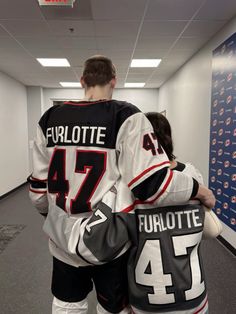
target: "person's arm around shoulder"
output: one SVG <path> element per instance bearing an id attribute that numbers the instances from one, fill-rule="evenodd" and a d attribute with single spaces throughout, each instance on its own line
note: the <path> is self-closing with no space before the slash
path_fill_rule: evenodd
<path id="1" fill-rule="evenodd" d="M 191 197 L 198 197 L 205 206 L 209 207 L 213 207 L 215 201 L 212 192 L 205 187 L 199 185 L 197 181 L 186 175 L 176 171 L 172 171 L 169 167 L 170 163 L 166 154 L 158 142 L 154 134 L 153 128 L 148 120 L 142 112 L 137 112 L 127 119 L 120 128 L 117 139 L 117 150 L 120 152 L 119 157 L 119 170 L 124 181 L 132 191 L 135 197 L 142 202 L 153 204 L 160 203 L 164 198 L 167 203 L 176 205 L 186 203 Z"/>

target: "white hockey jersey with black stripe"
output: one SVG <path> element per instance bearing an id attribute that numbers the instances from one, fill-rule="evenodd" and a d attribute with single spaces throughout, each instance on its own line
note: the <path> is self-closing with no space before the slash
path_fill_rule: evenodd
<path id="1" fill-rule="evenodd" d="M 134 106 L 125 102 L 113 100 L 104 100 L 95 102 L 70 102 L 52 107 L 43 115 L 39 122 L 36 138 L 33 149 L 33 171 L 30 181 L 30 196 L 33 203 L 42 214 L 48 214 L 43 228 L 50 239 L 49 243 L 51 253 L 60 260 L 75 266 L 88 265 L 83 259 L 78 258 L 75 248 L 75 244 L 79 237 L 72 232 L 80 225 L 84 218 L 88 217 L 109 190 L 121 180 L 132 192 L 135 198 L 140 202 L 144 201 L 155 204 L 164 200 L 168 200 L 173 204 L 185 203 L 197 189 L 197 184 L 190 178 L 181 173 L 173 172 L 169 169 L 169 161 L 164 151 L 159 147 L 151 126 L 146 116 Z"/>

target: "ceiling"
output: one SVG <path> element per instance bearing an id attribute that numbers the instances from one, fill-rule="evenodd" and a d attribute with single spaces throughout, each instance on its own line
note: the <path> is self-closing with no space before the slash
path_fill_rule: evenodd
<path id="1" fill-rule="evenodd" d="M 74 8 L 64 7 L 40 7 L 37 0 L 0 0 L 0 71 L 8 74 L 28 86 L 59 87 L 59 81 L 79 81 L 84 61 L 89 57 L 95 54 L 102 54 L 111 58 L 117 68 L 118 76 L 118 87 L 122 88 L 125 82 L 145 82 L 147 88 L 158 88 L 236 14 L 236 0 L 230 0 L 93 0 L 76 0 Z M 36 58 L 67 58 L 71 64 L 71 68 L 44 68 L 37 62 Z M 133 58 L 163 58 L 159 68 L 129 68 L 130 63 Z M 69 30 L 73 28 L 73 33 Z"/>

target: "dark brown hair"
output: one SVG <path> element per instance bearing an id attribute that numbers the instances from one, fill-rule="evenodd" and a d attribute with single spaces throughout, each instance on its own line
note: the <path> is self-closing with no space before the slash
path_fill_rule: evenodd
<path id="1" fill-rule="evenodd" d="M 165 151 L 168 157 L 171 161 L 175 159 L 176 158 L 174 154 L 173 153 L 173 145 L 171 127 L 166 117 L 160 113 L 154 112 L 147 112 L 146 115 L 153 127 L 155 134 L 157 137 L 159 142 Z"/>
<path id="2" fill-rule="evenodd" d="M 83 75 L 83 79 L 87 87 L 93 87 L 97 85 L 102 86 L 104 86 L 109 83 L 112 79 L 116 77 L 116 72 L 115 68 L 110 59 L 104 56 L 96 55 L 86 60 L 84 67 Z"/>

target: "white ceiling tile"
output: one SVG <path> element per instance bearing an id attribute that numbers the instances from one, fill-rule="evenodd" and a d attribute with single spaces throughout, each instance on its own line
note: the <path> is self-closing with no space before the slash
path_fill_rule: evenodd
<path id="1" fill-rule="evenodd" d="M 150 0 L 149 5 L 146 16 L 145 17 L 146 19 L 171 20 L 189 20 L 200 6 L 203 0 L 164 0 L 166 1 L 161 0 Z"/>
<path id="2" fill-rule="evenodd" d="M 142 17 L 146 2 L 147 1 L 139 0 L 122 0 L 118 1 L 114 0 L 91 0 L 91 1 L 93 16 L 95 20 L 99 19 L 118 20 L 125 20 L 125 19 L 129 20 L 134 19 L 138 20 Z"/>
<path id="3" fill-rule="evenodd" d="M 62 49 L 63 53 L 73 67 L 82 67 L 85 61 L 92 56 L 97 55 L 97 50 L 93 49 Z"/>
<path id="4" fill-rule="evenodd" d="M 140 75 L 147 76 L 151 75 L 152 71 L 153 73 L 154 68 L 129 68 L 129 75 L 133 75 L 135 76 Z"/>
<path id="5" fill-rule="evenodd" d="M 150 37 L 167 36 L 171 36 L 175 37 L 179 36 L 182 31 L 187 23 L 187 21 L 144 21 L 140 36 L 146 37 Z"/>
<path id="6" fill-rule="evenodd" d="M 33 37 L 38 36 L 46 36 L 50 35 L 50 29 L 45 21 L 31 20 L 17 20 L 11 21 L 13 20 L 2 20 L 1 23 L 13 36 L 29 36 Z"/>
<path id="7" fill-rule="evenodd" d="M 104 55 L 111 59 L 128 59 L 130 60 L 133 50 L 133 46 L 132 48 L 123 50 L 121 49 L 116 49 L 110 50 L 112 49 L 100 49 L 98 50 L 99 54 Z"/>
<path id="8" fill-rule="evenodd" d="M 158 88 L 162 85 L 164 81 L 162 80 L 157 81 L 156 83 L 148 82 L 145 84 L 145 88 Z"/>
<path id="9" fill-rule="evenodd" d="M 195 18 L 199 20 L 228 20 L 232 18 L 232 17 L 236 15 L 236 1 L 234 0 L 207 0 L 204 5 L 201 9 L 198 14 Z"/>
<path id="10" fill-rule="evenodd" d="M 7 51 L 11 50 L 20 49 L 22 50 L 22 47 L 18 44 L 16 40 L 15 40 L 11 37 L 0 37 L 0 49 L 9 50 Z"/>
<path id="11" fill-rule="evenodd" d="M 30 71 L 26 71 L 28 72 L 23 74 L 25 75 L 22 75 L 22 68 L 20 67 L 12 67 L 1 65 L 0 64 L 0 69 L 5 73 L 6 73 L 12 77 L 16 78 L 18 80 L 22 81 L 23 78 L 31 79 L 29 78 L 40 80 L 44 74 L 45 71 L 40 71 L 40 70 L 36 72 Z"/>
<path id="12" fill-rule="evenodd" d="M 94 23 L 93 21 L 83 21 L 71 20 L 67 21 L 63 20 L 51 20 L 53 21 L 48 21 L 48 24 L 50 27 L 52 34 L 58 36 L 95 36 L 95 32 Z M 74 30 L 72 32 L 71 28 L 72 29 Z"/>
<path id="13" fill-rule="evenodd" d="M 173 66 L 163 66 L 162 68 L 155 71 L 150 78 L 149 81 L 154 82 L 159 81 L 159 80 L 164 78 L 165 79 L 170 76 L 172 76 L 170 75 L 176 71 L 176 67 L 172 65 Z"/>
<path id="14" fill-rule="evenodd" d="M 39 68 L 40 66 L 36 59 L 35 59 L 22 50 L 17 49 L 15 50 L 6 50 L 0 49 L 0 64 L 7 65 L 10 67 L 17 67 L 15 68 L 21 67 L 25 72 L 27 68 Z"/>
<path id="15" fill-rule="evenodd" d="M 60 41 L 59 39 L 52 37 L 43 36 L 37 37 L 29 36 L 31 37 L 22 37 L 19 36 L 15 37 L 24 47 L 27 50 L 31 52 L 32 50 L 34 53 L 38 50 L 46 50 L 57 49 L 59 50 L 61 48 Z"/>
<path id="16" fill-rule="evenodd" d="M 165 56 L 168 51 L 167 49 L 163 50 L 164 49 L 157 49 L 149 48 L 151 49 L 145 48 L 147 49 L 136 49 L 134 54 L 133 59 L 157 59 L 165 57 Z"/>
<path id="17" fill-rule="evenodd" d="M 0 19 L 25 19 L 23 20 L 32 19 L 43 19 L 38 2 L 39 1 L 25 0 L 15 1 L 5 0 L 1 0 L 0 3 Z"/>
<path id="18" fill-rule="evenodd" d="M 5 72 L 11 71 L 15 73 L 16 71 L 19 75 L 21 72 L 22 77 L 24 77 L 29 72 L 25 70 L 29 68 L 32 69 L 30 70 L 38 73 L 38 76 L 40 76 L 41 68 L 40 70 L 40 65 L 38 65 L 32 61 L 27 60 L 20 58 L 15 59 L 9 58 L 4 58 L 3 62 L 2 59 L 3 59 L 0 53 L 0 72 L 1 70 Z"/>
<path id="19" fill-rule="evenodd" d="M 128 75 L 126 81 L 127 82 L 135 82 L 133 83 L 140 82 L 146 82 L 146 80 L 147 80 L 149 76 L 147 75 Z"/>
<path id="20" fill-rule="evenodd" d="M 135 38 L 116 38 L 115 40 L 111 37 L 97 37 L 97 48 L 99 49 L 106 50 L 116 50 L 114 49 L 121 50 L 131 50 L 133 47 L 135 43 Z"/>
<path id="21" fill-rule="evenodd" d="M 36 58 L 64 58 L 68 59 L 67 55 L 64 53 L 62 49 L 61 50 L 55 49 L 32 49 L 28 50 L 30 53 L 32 55 Z M 70 64 L 71 66 L 71 63 Z"/>
<path id="22" fill-rule="evenodd" d="M 130 21 L 121 20 L 117 21 L 97 21 L 93 22 L 95 23 L 96 34 L 99 38 L 99 36 L 106 37 L 110 37 L 117 38 L 115 37 L 129 38 L 131 37 L 136 38 L 137 35 L 140 22 L 138 21 Z"/>
<path id="23" fill-rule="evenodd" d="M 222 28 L 225 23 L 225 21 L 207 21 L 195 20 L 191 22 L 191 23 L 185 31 L 184 30 L 183 36 L 209 36 L 209 38 Z"/>
<path id="24" fill-rule="evenodd" d="M 9 35 L 1 25 L 2 20 L 1 22 L 0 20 L 0 38 L 5 37 L 9 37 Z"/>
<path id="25" fill-rule="evenodd" d="M 152 36 L 139 36 L 139 38 L 137 44 L 136 49 L 159 49 L 169 49 L 173 43 L 174 43 L 177 38 L 175 35 L 175 37 L 161 36 L 163 37 L 156 36 L 150 37 Z"/>
<path id="26" fill-rule="evenodd" d="M 96 39 L 93 37 L 63 37 L 65 36 L 61 37 L 60 38 L 59 42 L 62 48 L 73 49 L 92 49 L 96 50 Z"/>
<path id="27" fill-rule="evenodd" d="M 54 76 L 61 75 L 65 75 L 69 76 L 72 75 L 73 77 L 74 73 L 73 70 L 71 68 L 67 68 L 47 67 L 47 72 L 53 75 Z"/>
<path id="28" fill-rule="evenodd" d="M 167 72 L 168 73 L 163 72 L 162 74 L 158 76 L 154 76 L 152 77 L 146 82 L 147 86 L 153 86 L 154 88 L 155 84 L 157 88 L 159 86 L 163 83 L 169 79 L 174 72 L 171 73 L 171 74 Z"/>
<path id="29" fill-rule="evenodd" d="M 44 79 L 43 81 L 42 79 L 42 83 L 41 86 L 47 88 L 62 88 L 60 84 L 57 80 L 53 79 Z"/>
<path id="30" fill-rule="evenodd" d="M 182 65 L 194 54 L 194 50 L 189 49 L 173 49 L 170 53 L 167 58 L 164 59 L 162 65 L 161 63 L 160 69 L 162 69 L 162 67 L 170 67 L 171 71 L 172 69 L 172 67 L 176 67 L 176 66 L 180 67 Z"/>
<path id="31" fill-rule="evenodd" d="M 196 51 L 201 47 L 209 40 L 208 37 L 204 36 L 200 37 L 181 37 L 176 43 L 174 47 L 174 49 L 193 49 Z"/>
<path id="32" fill-rule="evenodd" d="M 27 86 L 41 86 L 42 82 L 42 78 L 36 77 L 26 76 L 22 76 L 22 74 L 19 74 L 11 73 L 11 71 L 7 71 L 9 72 L 5 72 L 6 74 L 22 83 L 23 84 Z"/>

